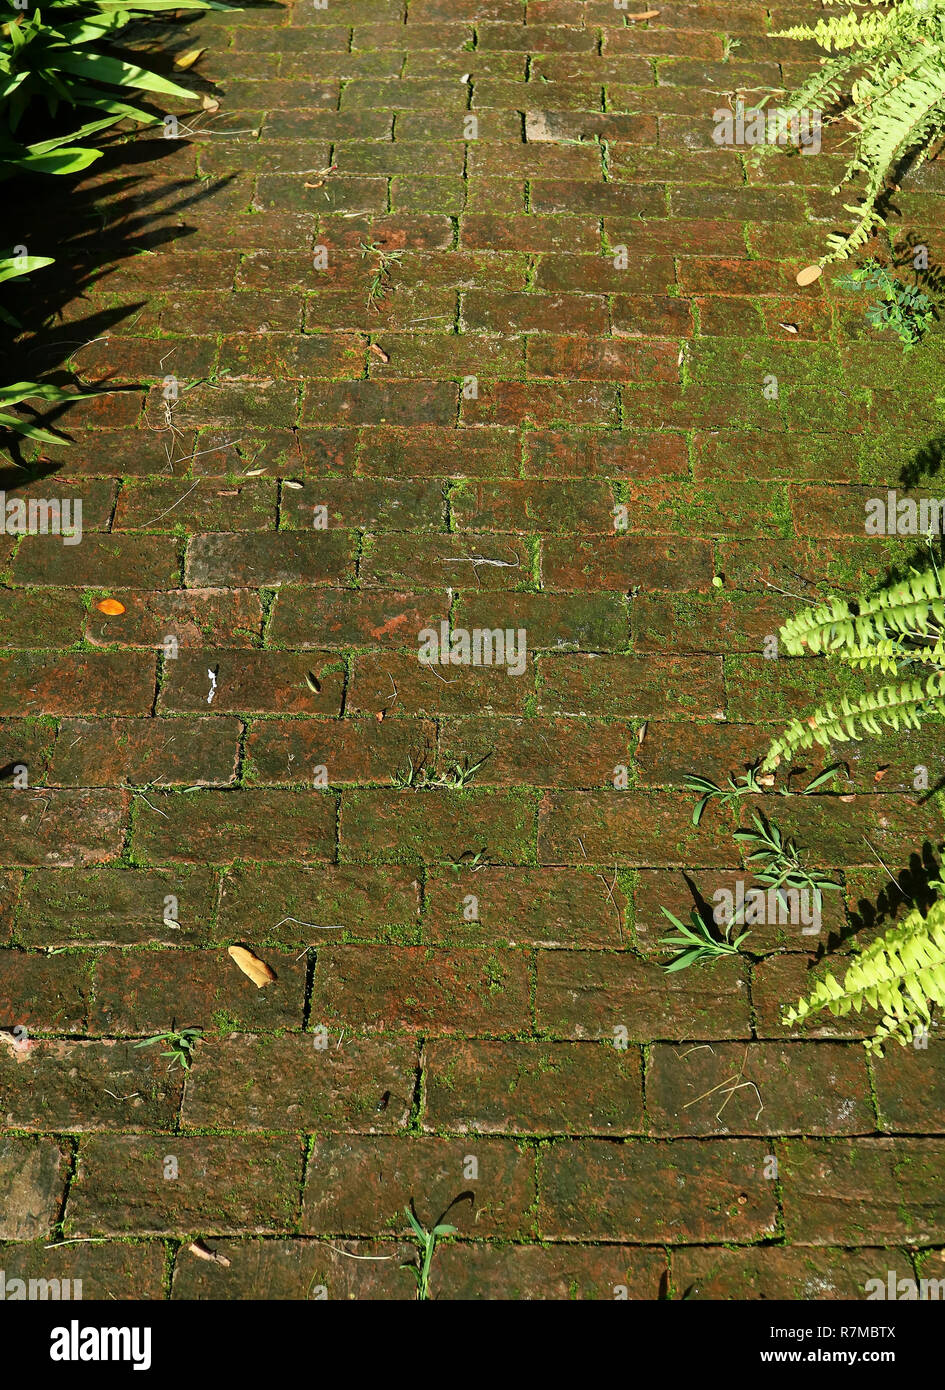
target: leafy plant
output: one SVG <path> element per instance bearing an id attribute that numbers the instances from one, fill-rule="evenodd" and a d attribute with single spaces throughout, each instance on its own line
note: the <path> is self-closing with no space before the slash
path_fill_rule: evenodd
<path id="1" fill-rule="evenodd" d="M 461 790 L 469 784 L 491 754 L 486 755 L 471 765 L 467 756 L 461 763 L 457 762 L 440 771 L 426 766 L 421 762 L 415 764 L 412 758 L 408 756 L 408 767 L 397 774 L 393 784 L 400 788 Z"/>
<path id="2" fill-rule="evenodd" d="M 442 1237 L 455 1234 L 458 1228 L 448 1224 L 438 1223 L 429 1231 L 424 1228 L 414 1214 L 409 1205 L 404 1210 L 416 1238 L 418 1253 L 418 1260 L 416 1264 L 408 1262 L 400 1267 L 412 1270 L 417 1282 L 417 1301 L 428 1301 L 430 1272 L 437 1241 Z"/>
<path id="3" fill-rule="evenodd" d="M 863 189 L 858 202 L 843 205 L 855 220 L 849 232 L 830 235 L 821 264 L 846 257 L 884 223 L 879 207 L 888 185 L 899 176 L 900 167 L 925 160 L 930 144 L 945 133 L 945 0 L 851 0 L 858 8 L 867 3 L 874 7 L 864 15 L 853 10 L 779 31 L 774 37 L 815 40 L 825 53 L 818 68 L 788 99 L 781 112 L 785 120 L 798 119 L 803 111 L 825 110 L 829 121 L 846 118 L 853 127 L 852 154 L 834 194 L 863 175 Z M 827 7 L 839 0 L 822 0 Z"/>
<path id="4" fill-rule="evenodd" d="M 44 267 L 53 263 L 53 258 L 48 257 L 30 256 L 26 254 L 18 254 L 12 256 L 0 257 L 0 283 L 29 274 L 33 270 Z M 0 320 L 15 328 L 22 326 L 16 318 L 0 305 Z"/>
<path id="5" fill-rule="evenodd" d="M 905 1047 L 926 1031 L 931 1021 L 931 1006 L 945 1004 L 945 900 L 938 898 L 924 915 L 917 907 L 882 936 L 868 945 L 851 963 L 845 973 L 842 986 L 831 973 L 817 984 L 809 996 L 783 1012 L 784 1026 L 792 1026 L 825 1009 L 837 1017 L 859 1012 L 868 1007 L 882 1012 L 882 1020 L 871 1037 L 865 1040 L 866 1051 L 881 1057 L 885 1043 L 892 1038 Z"/>
<path id="6" fill-rule="evenodd" d="M 722 787 L 707 778 L 691 773 L 684 778 L 684 785 L 691 791 L 702 794 L 692 813 L 693 825 L 698 826 L 705 810 L 710 801 L 717 798 L 720 804 L 728 806 L 736 803 L 742 796 L 750 794 L 763 795 L 773 781 L 773 775 L 762 775 L 760 760 L 739 777 L 734 779 L 729 773 L 727 787 Z M 841 764 L 835 764 L 819 773 L 802 789 L 801 794 L 808 795 L 818 790 L 837 775 Z M 796 794 L 784 789 L 780 789 L 782 795 Z"/>
<path id="7" fill-rule="evenodd" d="M 835 281 L 839 287 L 858 291 L 862 290 L 878 295 L 878 299 L 866 308 L 866 318 L 876 328 L 893 332 L 900 340 L 904 351 L 908 352 L 921 341 L 933 323 L 935 315 L 932 300 L 916 285 L 907 285 L 873 258 L 869 259 Z"/>
<path id="8" fill-rule="evenodd" d="M 20 382 L 0 388 L 0 429 L 12 431 L 20 436 L 42 442 L 58 444 L 69 442 L 44 429 L 28 418 L 10 413 L 8 408 L 36 399 L 52 404 L 62 404 L 89 398 L 98 393 L 94 392 L 69 391 L 49 383 Z"/>
<path id="9" fill-rule="evenodd" d="M 780 641 L 789 655 L 800 656 L 806 651 L 834 658 L 858 670 L 901 676 L 915 670 L 914 678 L 883 686 L 852 699 L 845 696 L 837 703 L 825 703 L 804 720 L 793 719 L 782 733 L 771 742 L 762 762 L 762 770 L 771 770 L 800 750 L 863 738 L 863 734 L 880 735 L 883 729 L 918 729 L 929 714 L 945 714 L 945 585 L 933 556 L 931 567 L 851 601 L 833 597 L 794 616 L 780 629 Z"/>
<path id="10" fill-rule="evenodd" d="M 388 252 L 375 242 L 368 243 L 360 242 L 359 247 L 362 259 L 373 255 L 376 259 L 369 284 L 368 297 L 368 307 L 376 308 L 378 302 L 389 290 L 393 267 L 402 259 L 403 251 Z"/>
<path id="11" fill-rule="evenodd" d="M 169 1050 L 162 1052 L 162 1056 L 172 1058 L 168 1071 L 176 1064 L 186 1071 L 191 1068 L 193 1051 L 202 1034 L 202 1029 L 191 1027 L 161 1033 L 136 1043 L 135 1048 L 144 1048 L 160 1043 L 168 1043 Z"/>
<path id="12" fill-rule="evenodd" d="M 805 865 L 796 842 L 784 834 L 778 826 L 756 811 L 752 815 L 753 828 L 742 828 L 735 832 L 734 838 L 747 849 L 746 862 L 752 868 L 755 879 L 762 886 L 775 889 L 779 901 L 787 903 L 786 893 L 790 890 L 810 892 L 817 911 L 822 909 L 823 891 L 839 891 L 842 886 L 818 871 Z"/>
<path id="13" fill-rule="evenodd" d="M 721 936 L 714 934 L 710 925 L 698 913 L 694 907 L 691 911 L 691 925 L 685 924 L 666 908 L 661 906 L 661 910 L 677 930 L 678 935 L 660 938 L 660 944 L 674 948 L 679 952 L 672 960 L 664 965 L 665 972 L 670 973 L 698 964 L 708 964 L 722 956 L 736 954 L 749 933 L 745 931 L 733 940 L 731 935 L 735 922 L 730 922 Z"/>
<path id="14" fill-rule="evenodd" d="M 149 123 L 158 117 L 114 99 L 110 90 L 143 91 L 188 100 L 196 94 L 163 77 L 104 51 L 97 45 L 131 22 L 134 0 L 128 6 L 54 3 L 30 14 L 7 4 L 2 7 L 12 16 L 3 24 L 0 51 L 0 96 L 10 134 L 15 133 L 28 107 L 35 98 L 45 103 L 49 116 L 55 116 L 61 104 L 92 107 L 118 119 L 125 117 Z M 207 8 L 203 0 L 196 0 L 196 8 Z M 50 9 L 56 18 L 49 22 Z"/>

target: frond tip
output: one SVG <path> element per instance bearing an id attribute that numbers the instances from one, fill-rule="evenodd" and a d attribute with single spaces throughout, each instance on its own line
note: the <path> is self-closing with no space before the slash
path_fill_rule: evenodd
<path id="1" fill-rule="evenodd" d="M 882 1058 L 884 1045 L 890 1038 L 904 1046 L 923 1037 L 931 1021 L 931 1006 L 945 1004 L 945 899 L 936 899 L 925 917 L 917 908 L 854 959 L 846 971 L 842 986 L 831 973 L 815 986 L 810 995 L 784 1011 L 782 1022 L 788 1028 L 825 1009 L 838 1018 L 860 1012 L 867 1007 L 881 1012 L 882 1018 L 873 1035 L 863 1042 L 868 1052 Z"/>

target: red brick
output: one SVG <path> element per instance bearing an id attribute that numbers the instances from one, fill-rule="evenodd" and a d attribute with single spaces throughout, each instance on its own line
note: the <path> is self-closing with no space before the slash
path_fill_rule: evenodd
<path id="1" fill-rule="evenodd" d="M 624 953 L 559 951 L 543 951 L 538 959 L 535 1005 L 537 1028 L 553 1037 L 577 1039 L 599 1039 L 614 1046 L 625 1028 L 630 1041 L 648 1042 L 656 1038 L 697 1040 L 723 1038 L 748 1038 L 750 1030 L 747 970 L 744 961 L 735 958 L 715 963 L 711 968 L 667 973 L 659 966 Z"/>
<path id="2" fill-rule="evenodd" d="M 294 1225 L 302 1173 L 302 1144 L 297 1138 L 152 1136 L 91 1136 L 80 1145 L 78 1169 L 71 1187 L 66 1214 L 66 1230 L 70 1236 L 120 1234 L 151 1235 L 178 1234 L 191 1236 L 194 1231 L 247 1234 L 284 1231 Z M 177 1159 L 177 1178 L 165 1177 L 167 1156 Z"/>
<path id="3" fill-rule="evenodd" d="M 473 1042 L 433 1040 L 426 1053 L 424 1125 L 431 1132 L 530 1134 L 582 1134 L 623 1135 L 641 1132 L 643 1116 L 639 1052 L 635 1049 L 622 1051 L 587 1043 Z"/>
<path id="4" fill-rule="evenodd" d="M 301 1225 L 304 1234 L 410 1234 L 404 1207 L 413 1202 L 417 1216 L 428 1229 L 450 1209 L 446 1219 L 464 1234 L 509 1236 L 533 1230 L 531 1211 L 536 1197 L 533 1156 L 509 1140 L 481 1137 L 463 1139 L 337 1136 L 316 1140 L 309 1159 Z M 471 1180 L 463 1174 L 469 1170 L 468 1157 L 477 1159 L 479 1177 Z M 474 1201 L 458 1199 L 471 1192 Z"/>
<path id="5" fill-rule="evenodd" d="M 404 1032 L 428 1035 L 459 1033 L 468 1036 L 494 1036 L 522 1030 L 530 1025 L 529 972 L 523 953 L 450 952 L 423 947 L 327 946 L 318 951 L 310 1015 L 313 1023 L 367 1032 Z"/>
<path id="6" fill-rule="evenodd" d="M 745 1241 L 773 1236 L 777 1222 L 777 1202 L 774 1184 L 763 1177 L 764 1145 L 748 1140 L 689 1141 L 656 1144 L 633 1140 L 618 1144 L 600 1140 L 561 1141 L 541 1151 L 539 1229 L 545 1238 L 613 1240 L 640 1243 L 702 1244 L 724 1238 Z"/>

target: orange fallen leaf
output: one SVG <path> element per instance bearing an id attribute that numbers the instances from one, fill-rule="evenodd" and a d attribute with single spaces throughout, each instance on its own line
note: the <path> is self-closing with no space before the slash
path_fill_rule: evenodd
<path id="1" fill-rule="evenodd" d="M 874 782 L 878 782 L 882 780 L 886 774 L 889 765 L 884 765 L 877 769 L 877 770 L 874 774 Z"/>
<path id="2" fill-rule="evenodd" d="M 104 599 L 96 605 L 101 612 L 109 616 L 118 616 L 126 611 L 125 606 L 117 600 L 113 599 Z"/>
<path id="3" fill-rule="evenodd" d="M 796 283 L 800 286 L 807 286 L 817 281 L 821 276 L 823 272 L 823 268 L 818 265 L 809 265 L 801 270 L 796 277 Z"/>
<path id="4" fill-rule="evenodd" d="M 227 949 L 229 955 L 244 974 L 246 974 L 260 989 L 276 979 L 275 972 L 264 962 L 247 949 L 239 946 L 231 946 Z"/>

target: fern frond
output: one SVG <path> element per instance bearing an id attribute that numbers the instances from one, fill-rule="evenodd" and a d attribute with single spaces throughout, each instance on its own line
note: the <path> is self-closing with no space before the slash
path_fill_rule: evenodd
<path id="1" fill-rule="evenodd" d="M 832 974 L 816 984 L 811 994 L 783 1012 L 783 1024 L 790 1027 L 825 1009 L 839 1018 L 868 1008 L 879 1011 L 883 1016 L 873 1036 L 865 1041 L 865 1049 L 881 1058 L 885 1042 L 891 1038 L 906 1046 L 931 1023 L 931 1005 L 945 1005 L 945 900 L 936 899 L 925 916 L 916 908 L 899 924 L 864 949 L 849 965 L 841 985 Z"/>
<path id="2" fill-rule="evenodd" d="M 945 671 L 936 671 L 924 679 L 884 686 L 874 692 L 867 692 L 853 700 L 843 697 L 836 708 L 831 704 L 823 705 L 804 721 L 793 719 L 782 734 L 771 742 L 762 763 L 762 771 L 769 772 L 801 750 L 810 750 L 815 744 L 825 747 L 838 742 L 858 741 L 866 734 L 881 735 L 883 729 L 919 729 L 928 714 L 945 714 Z"/>
<path id="3" fill-rule="evenodd" d="M 865 182 L 858 201 L 845 207 L 855 221 L 848 232 L 830 234 L 821 264 L 845 257 L 867 241 L 884 220 L 878 208 L 891 173 L 906 160 L 922 161 L 930 143 L 945 132 L 945 0 L 900 0 L 879 12 L 857 13 L 864 0 L 847 0 L 855 6 L 846 13 L 778 31 L 777 37 L 815 41 L 825 54 L 818 71 L 787 99 L 787 111 L 836 107 L 846 98 L 842 114 L 855 128 L 853 154 L 835 191 L 863 175 Z"/>
<path id="4" fill-rule="evenodd" d="M 796 40 L 814 40 L 828 52 L 852 48 L 875 48 L 881 46 L 888 38 L 890 28 L 895 24 L 895 14 L 878 14 L 859 16 L 851 12 L 846 15 L 820 19 L 813 25 L 802 24 L 774 33 L 772 37 Z"/>
<path id="5" fill-rule="evenodd" d="M 805 649 L 814 653 L 854 653 L 859 649 L 882 642 L 893 634 L 923 641 L 930 645 L 940 640 L 945 622 L 945 576 L 931 568 L 911 575 L 872 594 L 862 594 L 852 602 L 834 597 L 824 603 L 807 608 L 789 620 L 780 628 L 780 641 L 790 655 L 802 655 Z"/>

